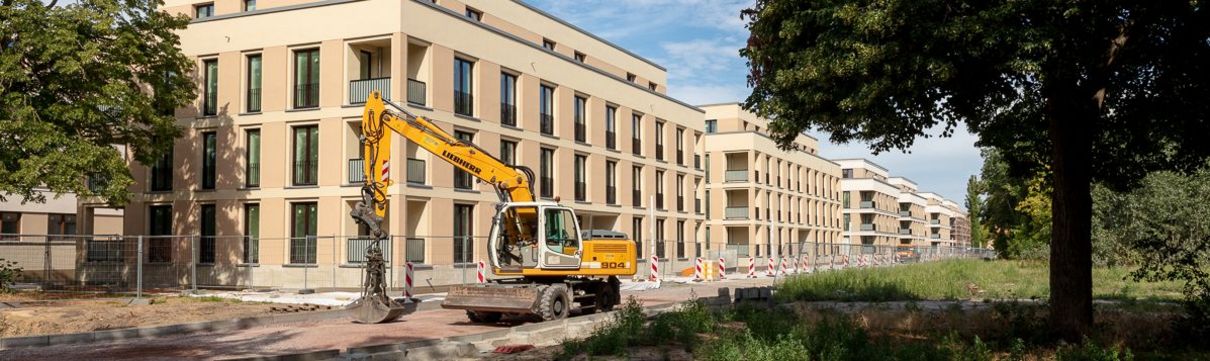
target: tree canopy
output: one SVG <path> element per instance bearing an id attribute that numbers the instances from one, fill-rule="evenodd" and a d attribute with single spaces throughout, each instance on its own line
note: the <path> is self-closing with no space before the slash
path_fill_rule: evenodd
<path id="1" fill-rule="evenodd" d="M 155 0 L 84 0 L 61 7 L 35 0 L 3 0 L 0 12 L 0 200 L 13 196 L 23 201 L 44 201 L 39 188 L 55 193 L 71 192 L 97 196 L 117 205 L 125 202 L 132 179 L 121 148 L 131 152 L 133 159 L 149 165 L 166 151 L 181 131 L 175 126 L 173 110 L 195 98 L 191 59 L 182 54 L 175 30 L 184 28 L 190 19 L 156 10 L 163 2 Z M 84 179 L 102 180 L 95 192 L 88 188 Z"/>
<path id="2" fill-rule="evenodd" d="M 1091 288 L 1091 185 L 1094 180 L 1120 189 L 1134 185 L 1151 170 L 1169 169 L 1190 172 L 1210 153 L 1210 143 L 1199 138 L 1210 132 L 1210 34 L 1210 12 L 1201 1 L 1114 0 L 1093 2 L 1068 0 L 973 1 L 962 0 L 759 0 L 744 12 L 751 35 L 741 55 L 748 59 L 752 92 L 743 105 L 759 115 L 773 119 L 769 129 L 784 146 L 797 134 L 810 128 L 830 132 L 833 142 L 866 141 L 875 152 L 908 148 L 932 128 L 941 127 L 943 136 L 963 125 L 980 137 L 979 145 L 998 149 L 1015 174 L 1037 174 L 1040 167 L 1050 172 L 1039 186 L 1051 186 L 1051 313 L 1053 326 L 1065 337 L 1076 340 L 1092 323 Z"/>

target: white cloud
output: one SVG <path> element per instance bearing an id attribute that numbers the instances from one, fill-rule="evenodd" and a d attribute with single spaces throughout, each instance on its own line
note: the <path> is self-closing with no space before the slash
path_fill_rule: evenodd
<path id="1" fill-rule="evenodd" d="M 696 105 L 728 102 L 743 101 L 748 95 L 750 91 L 746 88 L 723 84 L 703 84 L 699 85 L 680 85 L 669 88 L 670 96 L 686 103 Z"/>

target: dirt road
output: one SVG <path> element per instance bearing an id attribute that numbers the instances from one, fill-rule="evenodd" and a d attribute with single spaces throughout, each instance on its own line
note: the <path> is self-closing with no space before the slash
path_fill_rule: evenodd
<path id="1" fill-rule="evenodd" d="M 115 342 L 7 350 L 0 350 L 0 360 L 69 359 L 92 360 L 159 360 L 204 359 L 263 356 L 394 343 L 398 343 L 479 333 L 511 327 L 507 324 L 495 325 L 470 324 L 462 311 L 440 309 L 436 304 L 422 304 L 420 310 L 391 323 L 374 325 L 355 324 L 344 320 L 334 320 L 272 325 L 234 331 L 206 333 Z M 679 284 L 666 281 L 660 289 L 640 291 L 623 291 L 623 297 L 633 296 L 645 305 L 655 305 L 686 300 L 695 295 L 705 297 L 715 296 L 719 287 L 747 287 L 773 284 L 772 278 L 753 279 L 737 279 L 699 284 Z"/>

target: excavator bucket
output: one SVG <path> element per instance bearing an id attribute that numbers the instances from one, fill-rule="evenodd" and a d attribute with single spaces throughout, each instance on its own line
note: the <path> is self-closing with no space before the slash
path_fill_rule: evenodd
<path id="1" fill-rule="evenodd" d="M 441 306 L 448 309 L 459 309 L 479 311 L 524 314 L 534 313 L 535 304 L 539 298 L 538 289 L 534 287 L 491 287 L 487 285 L 468 285 L 451 287 Z"/>
<path id="2" fill-rule="evenodd" d="M 377 324 L 392 321 L 405 314 L 410 314 L 416 310 L 417 303 L 412 301 L 404 302 L 398 302 L 385 297 L 362 297 L 346 307 L 355 322 L 365 324 Z"/>

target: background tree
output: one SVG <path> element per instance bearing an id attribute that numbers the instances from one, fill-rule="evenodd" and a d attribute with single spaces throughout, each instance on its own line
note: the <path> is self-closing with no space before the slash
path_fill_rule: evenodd
<path id="1" fill-rule="evenodd" d="M 981 248 L 985 247 L 986 237 L 986 232 L 982 224 L 982 219 L 983 201 L 982 197 L 984 185 L 977 176 L 973 175 L 968 179 L 967 192 L 965 203 L 970 224 L 970 233 L 972 246 Z"/>
<path id="2" fill-rule="evenodd" d="M 65 6 L 48 5 L 38 0 L 3 0 L 0 10 L 0 179 L 0 200 L 15 196 L 24 201 L 45 201 L 35 188 L 44 187 L 55 193 L 74 192 L 85 195 L 97 195 L 114 204 L 123 204 L 128 197 L 127 186 L 133 182 L 125 160 L 115 145 L 124 145 L 141 163 L 150 164 L 169 148 L 179 132 L 172 111 L 195 98 L 194 82 L 186 76 L 192 72 L 192 61 L 181 53 L 177 35 L 172 31 L 185 28 L 189 21 L 187 17 L 170 15 L 156 9 L 163 2 L 154 0 L 84 0 Z M 85 182 L 86 176 L 103 180 L 101 189 L 91 192 Z"/>
<path id="3" fill-rule="evenodd" d="M 748 59 L 752 91 L 744 106 L 774 121 L 769 131 L 785 146 L 799 133 L 812 128 L 831 133 L 833 142 L 868 141 L 874 152 L 908 148 L 934 126 L 948 136 L 961 122 L 980 137 L 980 144 L 998 149 L 1012 167 L 1043 164 L 1049 166 L 1052 210 L 1050 278 L 1052 326 L 1065 338 L 1076 339 L 1092 325 L 1090 236 L 1092 204 L 1089 187 L 1095 179 L 1114 187 L 1128 187 L 1152 169 L 1189 170 L 1210 152 L 1210 143 L 1198 138 L 1209 133 L 1210 95 L 1210 11 L 1199 1 L 1112 0 L 1092 2 L 1072 0 L 974 1 L 966 0 L 817 0 L 759 0 L 745 12 L 751 36 L 741 55 Z"/>

